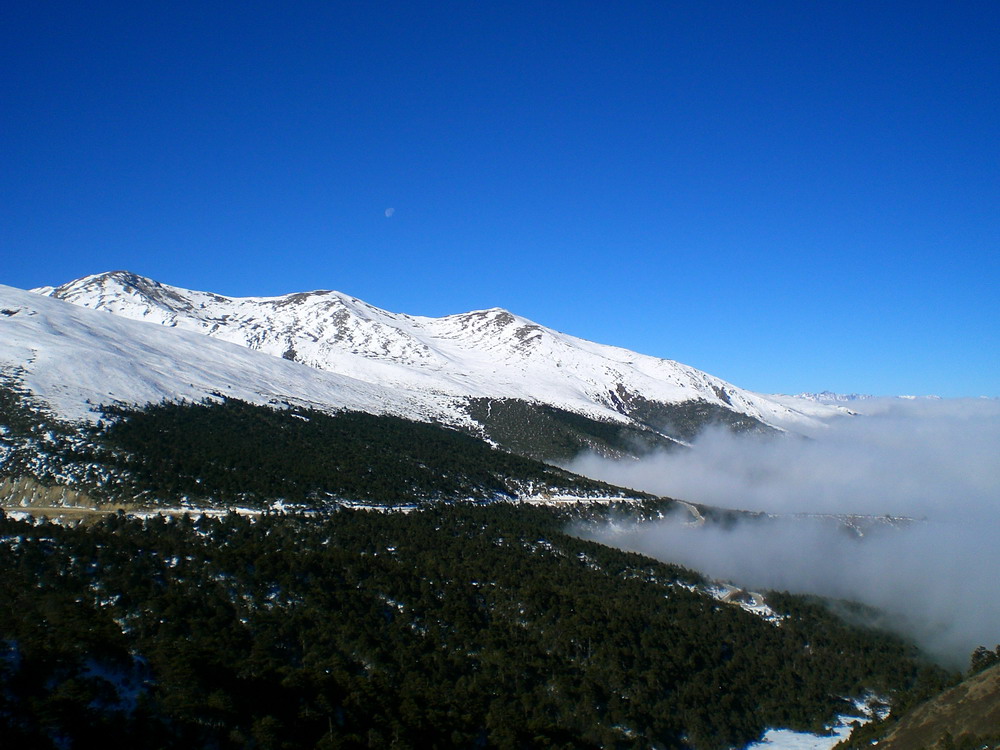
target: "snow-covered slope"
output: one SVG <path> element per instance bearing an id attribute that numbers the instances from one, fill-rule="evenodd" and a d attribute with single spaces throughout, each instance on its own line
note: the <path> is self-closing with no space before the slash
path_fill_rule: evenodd
<path id="1" fill-rule="evenodd" d="M 463 412 L 448 400 L 432 394 L 388 388 L 332 372 L 323 371 L 195 333 L 146 324 L 0 285 L 0 375 L 17 383 L 65 419 L 97 419 L 93 406 L 110 403 L 139 404 L 178 399 L 198 400 L 219 394 L 261 404 L 287 402 L 329 410 L 344 409 L 393 414 L 427 421 L 445 412 L 459 421 Z"/>
<path id="2" fill-rule="evenodd" d="M 797 413 L 805 414 L 818 420 L 825 424 L 831 417 L 856 415 L 853 402 L 849 407 L 846 403 L 829 401 L 829 402 L 811 398 L 804 394 L 797 395 L 777 394 L 768 394 L 767 398 Z"/>
<path id="3" fill-rule="evenodd" d="M 38 293 L 127 318 L 197 333 L 335 374 L 411 396 L 421 394 L 425 404 L 452 404 L 455 398 L 517 399 L 549 405 L 598 419 L 628 422 L 638 403 L 675 404 L 699 400 L 777 426 L 811 425 L 817 416 L 742 389 L 680 363 L 586 341 L 544 327 L 499 308 L 433 318 L 387 312 L 337 291 L 317 291 L 266 298 L 235 298 L 172 287 L 125 271 L 89 276 L 58 287 L 38 289 Z M 449 422 L 462 418 L 448 407 L 439 416 Z"/>

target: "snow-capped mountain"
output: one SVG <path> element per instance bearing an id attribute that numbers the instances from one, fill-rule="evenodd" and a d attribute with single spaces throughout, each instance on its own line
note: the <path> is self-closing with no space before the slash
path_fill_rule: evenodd
<path id="1" fill-rule="evenodd" d="M 61 417 L 72 420 L 99 418 L 96 407 L 103 404 L 141 405 L 167 400 L 199 401 L 217 394 L 259 404 L 288 402 L 328 410 L 348 409 L 379 414 L 392 414 L 427 421 L 448 410 L 459 413 L 447 400 L 420 392 L 408 392 L 309 367 L 192 332 L 150 325 L 0 285 L 0 380 L 15 385 Z"/>
<path id="2" fill-rule="evenodd" d="M 603 421 L 648 423 L 655 420 L 655 405 L 697 402 L 779 427 L 811 423 L 814 416 L 758 394 L 751 393 L 683 364 L 587 341 L 548 328 L 498 308 L 434 318 L 391 313 L 336 291 L 315 291 L 275 297 L 235 298 L 170 286 L 129 272 L 118 271 L 85 277 L 60 286 L 33 290 L 39 294 L 130 319 L 199 334 L 358 381 L 401 394 L 404 401 L 420 393 L 422 412 L 429 402 L 441 410 L 437 418 L 454 424 L 468 418 L 456 404 L 468 399 L 511 399 L 549 406 Z"/>
<path id="3" fill-rule="evenodd" d="M 902 402 L 922 402 L 941 401 L 940 397 L 935 395 L 917 396 L 908 395 L 882 396 L 855 393 L 845 394 L 828 391 L 814 393 L 810 392 L 802 393 L 793 396 L 776 394 L 769 396 L 773 400 L 797 411 L 814 415 L 826 421 L 832 410 L 848 416 L 869 415 L 882 412 Z"/>
<path id="4" fill-rule="evenodd" d="M 876 401 L 890 399 L 899 399 L 911 401 L 918 400 L 924 401 L 929 400 L 934 401 L 941 400 L 941 396 L 933 395 L 907 395 L 881 396 L 855 393 L 847 394 L 842 394 L 829 391 L 825 391 L 817 393 L 800 393 L 795 397 L 824 404 L 852 403 Z"/>

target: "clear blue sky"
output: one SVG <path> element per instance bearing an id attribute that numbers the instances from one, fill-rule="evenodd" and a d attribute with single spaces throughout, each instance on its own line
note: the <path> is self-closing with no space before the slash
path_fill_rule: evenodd
<path id="1" fill-rule="evenodd" d="M 266 295 L 318 288 L 338 289 L 394 311 L 433 316 L 498 305 L 575 335 L 685 362 L 753 390 L 770 391 L 832 390 L 1000 396 L 1000 3 L 996 2 L 437 2 L 33 2 L 5 3 L 0 11 L 0 282 L 20 287 L 56 284 L 90 273 L 126 268 L 174 285 L 236 295 Z"/>

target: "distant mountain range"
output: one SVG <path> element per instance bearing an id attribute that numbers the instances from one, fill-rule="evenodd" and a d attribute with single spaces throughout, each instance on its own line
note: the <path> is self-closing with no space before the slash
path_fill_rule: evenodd
<path id="1" fill-rule="evenodd" d="M 878 396 L 874 395 L 853 393 L 849 394 L 842 394 L 829 391 L 823 391 L 818 393 L 801 393 L 796 395 L 796 398 L 812 401 L 824 404 L 837 404 L 872 401 L 887 398 L 895 398 L 909 400 L 927 399 L 939 401 L 940 397 L 932 395 L 922 396 L 903 395 L 895 396 Z"/>
<path id="2" fill-rule="evenodd" d="M 176 287 L 118 270 L 28 292 L 0 286 L 0 340 L 4 341 L 0 368 L 58 414 L 70 418 L 96 418 L 93 407 L 104 403 L 142 404 L 168 400 L 228 396 L 256 403 L 296 404 L 329 411 L 342 409 L 394 415 L 458 427 L 521 453 L 544 458 L 566 458 L 586 447 L 609 456 L 687 442 L 707 423 L 721 423 L 735 430 L 763 431 L 811 426 L 839 410 L 804 399 L 775 398 L 747 391 L 686 365 L 580 339 L 548 328 L 499 308 L 433 318 L 388 312 L 336 291 L 312 291 L 276 297 L 234 298 Z"/>
<path id="3" fill-rule="evenodd" d="M 851 394 L 842 394 L 829 391 L 824 391 L 816 393 L 803 393 L 797 394 L 797 398 L 804 399 L 820 403 L 844 403 L 873 400 L 879 397 L 873 395 L 853 393 Z"/>

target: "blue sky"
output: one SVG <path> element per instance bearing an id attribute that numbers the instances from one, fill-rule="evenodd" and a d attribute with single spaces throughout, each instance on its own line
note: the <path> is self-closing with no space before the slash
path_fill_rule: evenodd
<path id="1" fill-rule="evenodd" d="M 20 287 L 57 284 L 86 274 L 125 268 L 171 284 L 233 295 L 263 295 L 334 288 L 394 311 L 433 316 L 498 305 L 565 332 L 681 361 L 760 392 L 836 391 L 1000 396 L 1000 3 L 636 2 L 297 2 L 54 3 L 37 0 L 0 9 L 0 257 L 0 282 Z"/>

